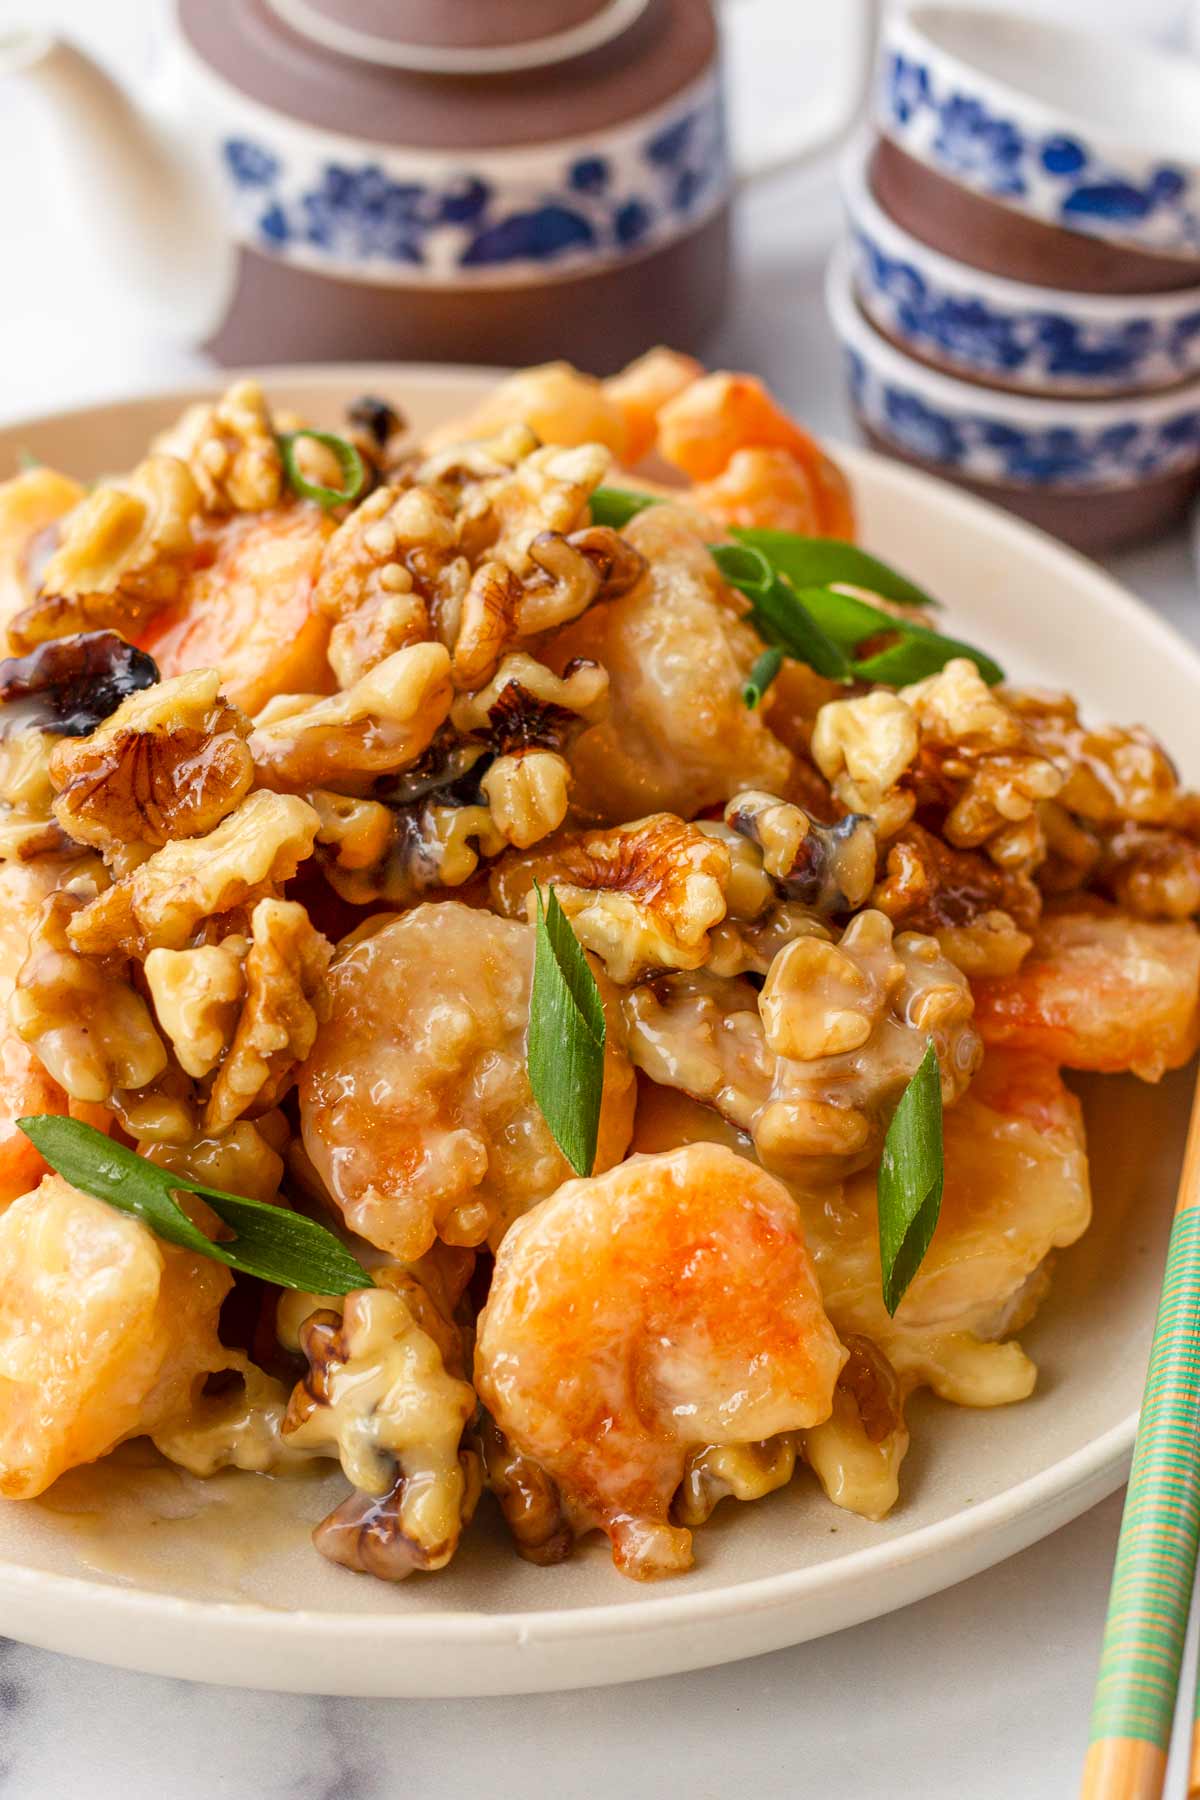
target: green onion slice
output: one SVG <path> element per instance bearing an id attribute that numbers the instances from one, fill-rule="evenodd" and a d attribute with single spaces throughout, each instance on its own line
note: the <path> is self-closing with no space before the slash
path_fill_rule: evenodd
<path id="1" fill-rule="evenodd" d="M 303 428 L 279 436 L 278 441 L 287 479 L 294 492 L 327 508 L 353 502 L 361 493 L 366 481 L 366 469 L 362 458 L 356 448 L 344 438 L 332 433 Z M 331 451 L 337 460 L 343 477 L 343 487 L 338 490 L 308 480 L 300 471 L 295 452 L 296 443 L 305 439 L 319 443 Z"/>
<path id="2" fill-rule="evenodd" d="M 314 1221 L 283 1207 L 227 1193 L 148 1161 L 81 1121 L 56 1115 L 34 1115 L 17 1122 L 48 1164 L 75 1187 L 142 1222 L 162 1239 L 275 1285 L 319 1294 L 338 1295 L 373 1286 L 371 1278 L 336 1236 Z M 177 1190 L 200 1196 L 235 1235 L 232 1241 L 212 1241 L 192 1223 L 173 1197 Z"/>

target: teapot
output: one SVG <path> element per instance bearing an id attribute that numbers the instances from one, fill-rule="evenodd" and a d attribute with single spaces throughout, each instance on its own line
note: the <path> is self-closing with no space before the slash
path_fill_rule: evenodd
<path id="1" fill-rule="evenodd" d="M 709 0 L 203 0 L 172 0 L 164 89 L 142 106 L 76 45 L 36 30 L 0 34 L 0 74 L 36 82 L 57 123 L 81 218 L 87 216 L 138 302 L 169 334 L 206 346 L 222 361 L 252 363 L 349 358 L 524 363 L 561 356 L 604 373 L 663 336 L 684 349 L 698 348 L 718 321 L 726 293 L 733 172 L 725 124 L 718 25 Z M 857 37 L 849 90 L 833 122 L 788 121 L 791 141 L 744 175 L 751 179 L 825 152 L 853 125 L 868 89 L 880 0 L 856 0 Z M 765 0 L 727 0 L 729 11 L 747 13 Z"/>

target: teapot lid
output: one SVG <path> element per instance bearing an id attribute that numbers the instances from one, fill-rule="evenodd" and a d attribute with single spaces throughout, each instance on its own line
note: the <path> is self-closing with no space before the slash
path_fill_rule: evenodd
<path id="1" fill-rule="evenodd" d="M 718 47 L 710 0 L 437 0 L 238 0 L 175 0 L 175 14 L 184 48 L 236 98 L 251 100 L 295 122 L 383 145 L 419 146 L 429 152 L 528 145 L 582 136 L 651 112 L 711 71 Z M 332 43 L 332 32 L 371 37 L 380 32 L 389 56 Z M 480 66 L 480 56 L 515 53 L 536 59 Z M 432 51 L 437 59 L 414 63 L 411 57 Z M 437 33 L 454 41 L 431 45 Z M 455 54 L 470 59 L 446 65 Z"/>
<path id="2" fill-rule="evenodd" d="M 294 32 L 318 45 L 376 66 L 439 74 L 479 75 L 552 65 L 597 48 L 626 31 L 646 8 L 650 0 L 508 0 L 498 7 L 493 0 L 456 0 L 453 5 L 430 6 L 427 0 L 266 0 L 271 9 Z"/>

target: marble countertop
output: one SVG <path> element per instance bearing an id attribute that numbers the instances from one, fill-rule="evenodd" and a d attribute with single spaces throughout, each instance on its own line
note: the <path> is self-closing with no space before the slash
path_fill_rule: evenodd
<path id="1" fill-rule="evenodd" d="M 379 1800 L 398 1794 L 440 1800 L 497 1785 L 528 1800 L 632 1799 L 815 1795 L 827 1800 L 963 1800 L 1056 1800 L 1075 1791 L 1121 1508 L 1119 1495 L 1019 1557 L 943 1594 L 851 1632 L 739 1665 L 632 1686 L 520 1699 L 401 1702 L 294 1697 L 191 1685 L 111 1670 L 0 1641 L 0 1800 L 58 1800 L 65 1792 L 99 1800 L 212 1800 Z M 51 173 L 30 165 L 8 224 L 5 291 L 0 293 L 0 415 L 9 417 L 175 379 L 205 367 L 197 357 L 132 333 L 74 247 L 56 233 Z M 742 211 L 739 292 L 713 360 L 759 370 L 814 430 L 837 436 L 851 432 L 820 298 L 821 264 L 837 226 L 834 188 L 827 171 L 750 195 Z M 1190 544 L 1185 533 L 1112 563 L 1113 571 L 1198 641 L 1200 610 Z M 0 152 L 9 168 L 28 140 L 19 106 L 0 112 Z M 104 26 L 133 38 L 142 24 L 136 0 L 106 0 Z M 84 0 L 59 0 L 45 11 L 97 33 Z M 1183 1793 L 1176 1767 L 1169 1792 Z"/>

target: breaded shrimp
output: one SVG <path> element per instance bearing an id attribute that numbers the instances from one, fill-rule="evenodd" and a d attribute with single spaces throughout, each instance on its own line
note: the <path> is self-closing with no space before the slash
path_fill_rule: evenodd
<path id="1" fill-rule="evenodd" d="M 845 478 L 818 443 L 781 409 L 758 378 L 738 373 L 716 372 L 691 383 L 659 412 L 659 448 L 663 456 L 697 483 L 712 484 L 695 495 L 698 504 L 711 504 L 720 516 L 733 517 L 721 509 L 723 492 L 718 480 L 730 469 L 738 452 L 752 449 L 782 451 L 794 462 L 798 480 L 807 481 L 812 501 L 812 524 L 801 528 L 817 534 L 852 539 L 854 535 L 853 505 Z M 761 515 L 732 522 L 787 524 L 763 505 Z M 744 477 L 730 474 L 731 491 L 742 485 Z M 780 464 L 770 465 L 777 481 Z"/>
<path id="2" fill-rule="evenodd" d="M 650 453 L 656 443 L 659 417 L 664 407 L 704 374 L 703 367 L 692 358 L 660 346 L 648 351 L 602 383 L 606 398 L 617 407 L 624 419 L 627 433 L 621 458 L 627 466 L 634 466 Z"/>
<path id="3" fill-rule="evenodd" d="M 159 1240 L 148 1228 L 51 1174 L 0 1216 L 0 1495 L 27 1499 L 43 1492 L 64 1470 L 97 1459 L 128 1437 L 153 1431 L 185 1409 L 198 1378 L 226 1367 L 231 1358 L 216 1336 L 220 1304 L 233 1282 L 227 1267 Z"/>
<path id="4" fill-rule="evenodd" d="M 945 1182 L 940 1218 L 930 1249 L 893 1319 L 882 1305 L 875 1170 L 864 1170 L 845 1183 L 791 1182 L 826 1309 L 843 1341 L 858 1335 L 875 1344 L 895 1369 L 904 1393 L 922 1384 L 959 1405 L 988 1406 L 1024 1399 L 1035 1385 L 1036 1369 L 1017 1343 L 1000 1341 L 1027 1322 L 1047 1289 L 1046 1259 L 1086 1231 L 1091 1211 L 1082 1111 L 1052 1064 L 1033 1056 L 993 1049 L 964 1097 L 944 1117 Z M 668 1143 L 720 1142 L 746 1158 L 754 1155 L 751 1141 L 711 1110 L 643 1080 L 633 1143 L 634 1151 L 654 1151 Z"/>
<path id="5" fill-rule="evenodd" d="M 510 1221 L 559 1186 L 571 1173 L 533 1097 L 525 1065 L 525 1039 L 535 937 L 533 926 L 448 901 L 424 904 L 388 922 L 338 955 L 328 977 L 329 1015 L 298 1078 L 305 1149 L 348 1224 L 378 1246 L 409 1262 L 429 1250 L 436 1237 L 461 1246 L 498 1241 Z M 597 1168 L 606 1168 L 624 1153 L 633 1124 L 633 1078 L 611 989 L 600 974 L 609 1027 Z"/>
<path id="6" fill-rule="evenodd" d="M 138 636 L 138 644 L 153 655 L 164 678 L 197 668 L 218 667 L 227 700 L 253 716 L 278 693 L 328 693 L 334 685 L 326 654 L 332 622 L 314 607 L 313 596 L 324 547 L 336 525 L 313 504 L 287 505 L 262 513 L 241 513 L 212 524 L 198 550 L 197 565 L 185 578 L 177 604 L 155 616 Z"/>
<path id="7" fill-rule="evenodd" d="M 649 508 L 633 521 L 625 534 L 650 564 L 648 576 L 630 593 L 588 613 L 556 635 L 546 657 L 558 671 L 577 655 L 593 658 L 608 670 L 610 710 L 606 719 L 583 734 L 573 749 L 574 801 L 580 813 L 616 824 L 664 810 L 688 819 L 746 787 L 787 792 L 795 760 L 767 727 L 759 709 L 747 709 L 741 690 L 763 643 L 739 615 L 745 610 L 724 587 L 706 545 L 702 519 L 680 507 L 663 505 Z"/>
<path id="8" fill-rule="evenodd" d="M 691 1565 L 691 1533 L 667 1521 L 689 1452 L 700 1445 L 754 1442 L 826 1419 L 845 1354 L 822 1308 L 796 1208 L 781 1183 L 719 1146 L 696 1144 L 661 1155 L 634 1157 L 602 1176 L 569 1182 L 512 1228 L 500 1251 L 477 1342 L 476 1387 L 508 1442 L 548 1471 L 580 1527 L 599 1526 L 610 1537 L 616 1568 L 639 1580 L 679 1572 Z"/>
<path id="9" fill-rule="evenodd" d="M 1185 1065 L 1195 1051 L 1200 1030 L 1200 935 L 1192 922 L 1146 922 L 1111 911 L 1082 911 L 1049 915 L 1037 926 L 1033 949 L 1015 974 L 975 982 L 976 1021 L 985 1042 L 1028 1052 L 1071 1068 L 1104 1072 L 1129 1071 L 1156 1082 L 1165 1070 Z"/>

